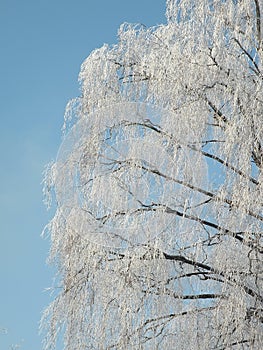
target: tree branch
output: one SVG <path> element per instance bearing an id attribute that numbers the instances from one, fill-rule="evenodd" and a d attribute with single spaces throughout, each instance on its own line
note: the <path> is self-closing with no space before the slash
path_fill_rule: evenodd
<path id="1" fill-rule="evenodd" d="M 249 59 L 253 65 L 254 65 L 255 69 L 251 67 L 250 67 L 253 71 L 255 73 L 260 76 L 261 72 L 257 64 L 253 58 L 249 53 L 241 44 L 238 39 L 234 38 L 233 39 L 238 45 L 243 52 Z"/>
<path id="2" fill-rule="evenodd" d="M 183 263 L 209 271 L 214 273 L 222 277 L 227 281 L 241 288 L 249 295 L 253 297 L 255 297 L 262 302 L 263 302 L 263 296 L 262 296 L 257 293 L 252 289 L 235 280 L 235 278 L 233 277 L 226 276 L 223 272 L 216 269 L 206 264 L 201 263 L 193 260 L 188 259 L 180 255 L 171 255 L 164 252 L 163 251 L 163 255 L 166 260 L 179 261 Z"/>
<path id="3" fill-rule="evenodd" d="M 261 34 L 261 20 L 260 7 L 259 2 L 258 0 L 254 0 L 255 4 L 256 12 L 256 18 L 257 34 L 258 46 L 258 50 L 262 49 L 261 48 L 262 41 Z"/>
<path id="4" fill-rule="evenodd" d="M 244 178 L 247 179 L 256 185 L 260 185 L 258 181 L 252 177 L 244 173 L 240 170 L 236 168 L 228 162 L 215 155 L 209 153 L 199 149 L 195 146 L 187 144 L 182 145 L 192 150 L 200 153 L 206 157 L 212 159 L 233 171 L 234 172 Z M 153 124 L 152 123 L 148 121 L 144 123 L 138 123 L 126 121 L 123 121 L 122 124 L 128 126 L 140 126 L 151 129 L 152 130 L 162 135 L 167 137 L 174 142 L 176 143 L 174 144 L 179 144 L 178 140 L 176 140 L 174 136 L 163 130 L 158 126 Z M 216 114 L 217 113 L 218 109 L 214 105 L 215 109 Z M 224 117 L 223 114 L 222 117 Z M 208 101 L 207 102 L 209 105 Z"/>

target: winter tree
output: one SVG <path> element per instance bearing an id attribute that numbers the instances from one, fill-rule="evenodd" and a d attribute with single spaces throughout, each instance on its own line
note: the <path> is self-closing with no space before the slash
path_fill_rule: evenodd
<path id="1" fill-rule="evenodd" d="M 263 66 L 263 0 L 167 0 L 167 24 L 152 28 L 137 25 L 123 24 L 118 31 L 118 45 L 98 48 L 84 61 L 80 71 L 81 96 L 68 104 L 65 116 L 65 135 L 56 161 L 51 167 L 45 179 L 47 196 L 55 190 L 57 208 L 55 216 L 48 226 L 52 243 L 49 261 L 56 265 L 58 272 L 54 293 L 54 300 L 43 315 L 42 326 L 46 331 L 45 350 L 56 348 L 56 337 L 61 331 L 66 350 L 109 349 L 158 349 L 162 350 L 185 349 L 263 349 L 263 211 Z"/>

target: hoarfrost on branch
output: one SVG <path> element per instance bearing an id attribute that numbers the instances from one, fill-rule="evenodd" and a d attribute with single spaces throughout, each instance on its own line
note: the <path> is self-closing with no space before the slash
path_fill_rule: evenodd
<path id="1" fill-rule="evenodd" d="M 45 181 L 47 192 L 54 186 L 57 204 L 56 215 L 48 226 L 52 241 L 50 260 L 58 268 L 58 277 L 54 300 L 43 315 L 42 326 L 46 328 L 45 349 L 54 349 L 59 331 L 63 333 L 65 350 L 101 349 L 261 349 L 263 345 L 263 235 L 263 93 L 262 2 L 258 0 L 205 0 L 200 2 L 167 0 L 167 24 L 148 29 L 140 25 L 123 24 L 120 28 L 118 44 L 112 47 L 105 45 L 91 53 L 82 65 L 80 74 L 81 96 L 67 105 L 65 125 L 66 134 L 55 163 Z"/>

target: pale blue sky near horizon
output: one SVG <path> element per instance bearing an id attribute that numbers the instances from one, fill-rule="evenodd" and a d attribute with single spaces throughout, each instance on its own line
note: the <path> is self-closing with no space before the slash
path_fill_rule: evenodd
<path id="1" fill-rule="evenodd" d="M 1 276 L 0 295 L 0 350 L 14 350 L 17 343 L 21 350 L 41 350 L 41 338 L 38 334 L 38 323 L 43 309 L 52 299 L 45 289 L 52 285 L 52 270 L 45 265 L 49 247 L 49 240 L 40 238 L 41 231 L 53 214 L 47 211 L 42 201 L 41 181 L 45 164 L 56 158 L 56 153 L 61 141 L 64 109 L 68 100 L 79 95 L 78 74 L 81 64 L 93 49 L 100 47 L 105 43 L 114 44 L 117 40 L 117 30 L 122 22 L 141 23 L 150 26 L 165 23 L 165 0 L 103 0 L 99 1 L 83 0 L 23 0 L 0 0 L 0 82 L 1 119 L 0 138 L 1 159 L 0 202 L 0 272 Z"/>

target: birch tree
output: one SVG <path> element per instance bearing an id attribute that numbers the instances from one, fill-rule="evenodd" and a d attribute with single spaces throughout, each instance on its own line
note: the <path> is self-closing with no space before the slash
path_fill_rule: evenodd
<path id="1" fill-rule="evenodd" d="M 159 349 L 163 350 L 184 349 L 263 349 L 263 241 L 262 237 L 263 227 L 263 78 L 262 73 L 263 45 L 262 0 L 257 0 L 167 0 L 167 24 L 147 29 L 144 25 L 123 24 L 118 31 L 118 45 L 105 46 L 92 52 L 82 65 L 80 73 L 81 96 L 68 103 L 65 116 L 65 135 L 56 160 L 47 173 L 45 180 L 47 197 L 54 188 L 57 207 L 55 216 L 47 227 L 51 238 L 50 262 L 57 267 L 58 274 L 54 289 L 54 299 L 43 315 L 42 326 L 46 332 L 44 349 L 55 349 L 57 336 L 62 332 L 65 350 L 110 349 Z"/>

